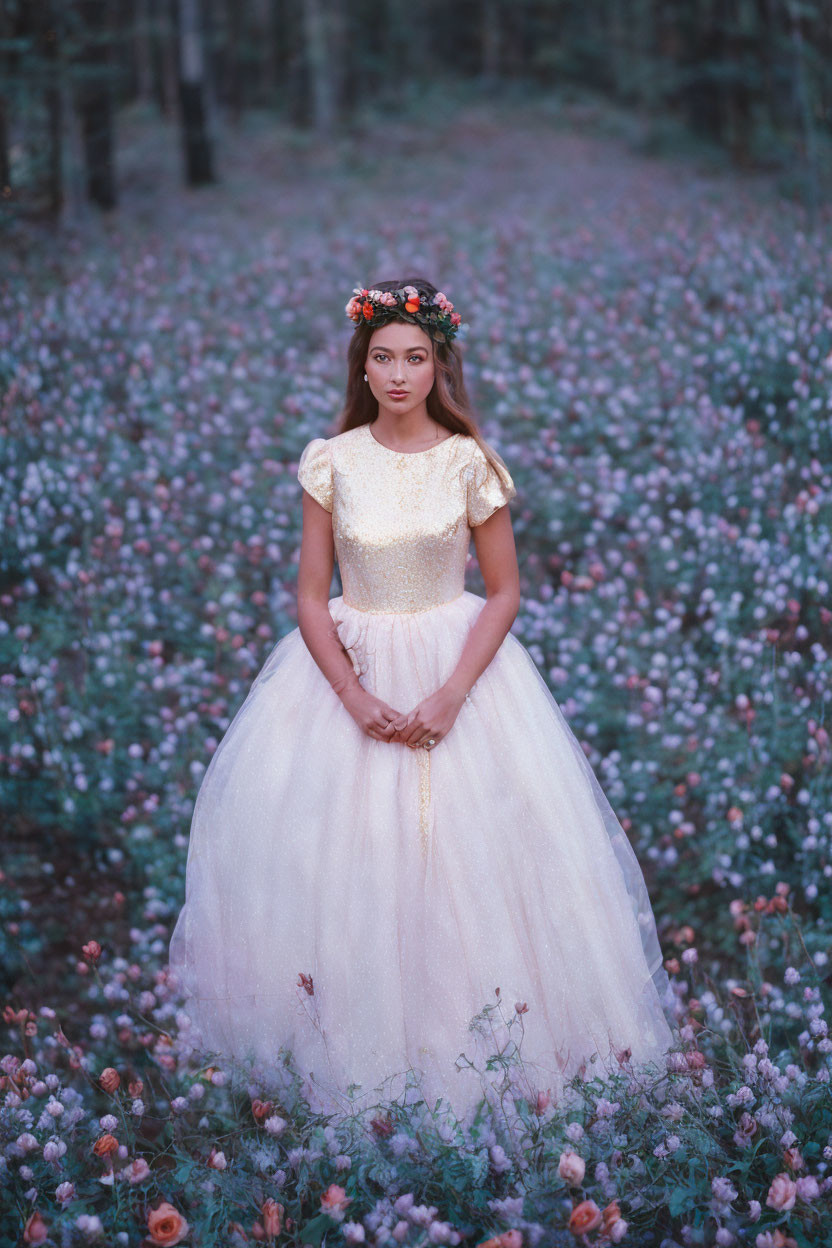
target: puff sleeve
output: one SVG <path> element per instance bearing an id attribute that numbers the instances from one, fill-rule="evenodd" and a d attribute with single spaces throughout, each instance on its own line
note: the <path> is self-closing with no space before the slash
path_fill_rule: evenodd
<path id="1" fill-rule="evenodd" d="M 333 509 L 333 491 L 332 470 L 329 447 L 325 438 L 313 438 L 304 448 L 298 461 L 297 477 L 302 487 L 326 510 L 331 513 Z"/>
<path id="2" fill-rule="evenodd" d="M 487 459 L 481 447 L 476 444 L 467 474 L 467 518 L 469 527 L 474 527 L 482 523 L 497 509 L 510 501 L 517 493 L 512 477 L 506 468 L 502 478 Z"/>

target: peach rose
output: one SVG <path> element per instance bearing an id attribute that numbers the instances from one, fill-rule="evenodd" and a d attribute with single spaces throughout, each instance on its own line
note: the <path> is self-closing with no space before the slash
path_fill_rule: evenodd
<path id="1" fill-rule="evenodd" d="M 621 1212 L 617 1201 L 612 1200 L 602 1211 L 603 1230 L 606 1232 L 617 1221 L 621 1218 Z"/>
<path id="2" fill-rule="evenodd" d="M 120 1076 L 117 1071 L 113 1067 L 108 1067 L 104 1069 L 99 1077 L 99 1083 L 103 1090 L 110 1094 L 114 1093 L 120 1085 Z"/>
<path id="3" fill-rule="evenodd" d="M 41 1215 L 36 1209 L 30 1216 L 26 1222 L 23 1234 L 23 1239 L 26 1244 L 42 1244 L 48 1237 L 49 1233 L 48 1228 Z"/>
<path id="4" fill-rule="evenodd" d="M 93 1146 L 94 1153 L 98 1156 L 108 1156 L 118 1150 L 118 1141 L 111 1133 L 105 1133 L 96 1140 Z"/>
<path id="5" fill-rule="evenodd" d="M 271 1198 L 267 1198 L 261 1208 L 261 1216 L 264 1230 L 267 1236 L 276 1236 L 280 1234 L 282 1227 L 282 1221 L 285 1207 Z"/>
<path id="6" fill-rule="evenodd" d="M 158 1207 L 150 1212 L 148 1216 L 148 1228 L 151 1241 L 155 1244 L 161 1245 L 167 1248 L 180 1242 L 189 1232 L 189 1224 L 174 1206 L 168 1202 L 162 1202 Z"/>
<path id="7" fill-rule="evenodd" d="M 558 1167 L 558 1172 L 561 1178 L 570 1185 L 578 1186 L 582 1183 L 585 1173 L 585 1162 L 574 1150 L 568 1149 L 561 1154 Z"/>
<path id="8" fill-rule="evenodd" d="M 321 1196 L 321 1212 L 328 1214 L 338 1221 L 342 1221 L 346 1213 L 347 1204 L 351 1203 L 351 1198 L 347 1197 L 345 1189 L 336 1184 L 331 1184 Z"/>
<path id="9" fill-rule="evenodd" d="M 516 1229 L 512 1229 L 502 1233 L 498 1238 L 501 1248 L 522 1248 L 523 1240 L 522 1233 Z"/>
<path id="10" fill-rule="evenodd" d="M 570 1231 L 577 1235 L 581 1235 L 593 1230 L 601 1224 L 601 1212 L 594 1200 L 584 1200 L 572 1209 L 568 1225 Z"/>
<path id="11" fill-rule="evenodd" d="M 762 1232 L 758 1234 L 755 1240 L 755 1248 L 797 1248 L 797 1242 L 791 1237 L 784 1234 L 778 1227 L 772 1232 Z"/>
<path id="12" fill-rule="evenodd" d="M 792 1209 L 795 1203 L 797 1189 L 795 1183 L 785 1172 L 781 1172 L 772 1180 L 766 1200 L 767 1205 L 779 1211 L 786 1211 Z"/>

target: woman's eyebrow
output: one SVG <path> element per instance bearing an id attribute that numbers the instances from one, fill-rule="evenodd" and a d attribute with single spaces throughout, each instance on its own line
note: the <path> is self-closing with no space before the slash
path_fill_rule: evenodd
<path id="1" fill-rule="evenodd" d="M 420 345 L 419 345 L 404 349 L 409 353 L 419 350 L 424 352 L 427 349 Z M 390 348 L 382 345 L 378 345 L 371 350 L 384 350 L 389 352 Z"/>

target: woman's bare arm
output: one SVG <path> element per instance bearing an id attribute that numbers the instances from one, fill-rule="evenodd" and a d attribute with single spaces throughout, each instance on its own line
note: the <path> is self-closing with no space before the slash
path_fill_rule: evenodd
<path id="1" fill-rule="evenodd" d="M 392 723 L 399 713 L 361 685 L 351 659 L 342 645 L 328 606 L 334 563 L 334 544 L 331 514 L 304 489 L 303 494 L 303 525 L 297 587 L 298 625 L 301 636 L 314 660 L 353 718 L 367 735 L 379 740 L 392 741 L 396 735 Z"/>
<path id="2" fill-rule="evenodd" d="M 519 572 L 513 531 L 508 507 L 504 505 L 496 510 L 487 520 L 473 528 L 476 553 L 486 590 L 486 601 L 469 634 L 456 667 L 446 683 L 447 687 L 465 697 L 496 654 L 517 615 L 520 601 Z"/>
<path id="3" fill-rule="evenodd" d="M 334 545 L 331 514 L 304 490 L 303 495 L 303 524 L 297 586 L 297 609 L 299 630 L 308 650 L 338 696 L 347 688 L 359 684 L 351 659 L 342 645 L 328 607 L 334 564 Z"/>

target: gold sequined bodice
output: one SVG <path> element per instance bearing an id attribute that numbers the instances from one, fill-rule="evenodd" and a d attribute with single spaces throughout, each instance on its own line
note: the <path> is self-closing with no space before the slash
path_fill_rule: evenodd
<path id="1" fill-rule="evenodd" d="M 405 612 L 425 610 L 459 596 L 464 591 L 464 573 L 472 528 L 513 497 L 517 491 L 508 472 L 503 481 L 474 438 L 460 434 L 448 435 L 425 451 L 397 452 L 381 444 L 366 424 L 326 439 L 316 437 L 303 448 L 298 467 L 298 481 L 332 516 L 333 536 L 345 603 L 362 611 Z"/>

